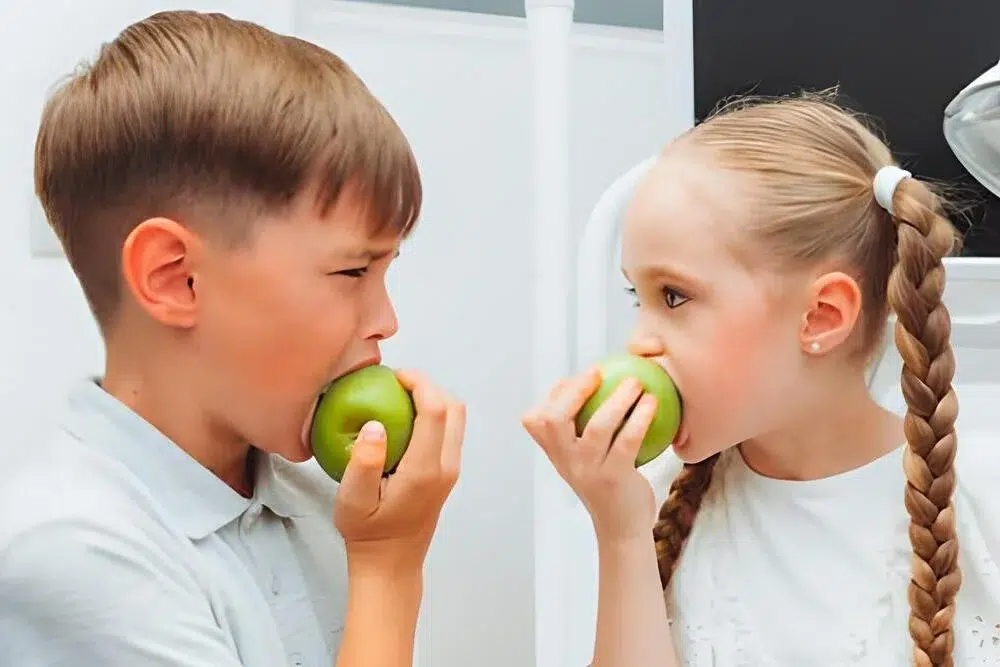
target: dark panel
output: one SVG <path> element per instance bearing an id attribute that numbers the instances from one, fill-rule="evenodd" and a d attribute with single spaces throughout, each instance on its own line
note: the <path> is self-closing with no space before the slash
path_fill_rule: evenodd
<path id="1" fill-rule="evenodd" d="M 920 175 L 960 185 L 964 200 L 970 190 L 979 204 L 969 213 L 973 227 L 966 236 L 966 254 L 1000 257 L 1000 201 L 974 181 L 950 152 L 942 133 L 943 109 L 963 86 L 1000 59 L 996 30 L 1000 23 L 1000 2 L 920 0 L 840 0 L 836 2 L 804 2 L 800 0 L 694 0 L 694 45 L 696 116 L 702 119 L 720 99 L 738 93 L 781 94 L 840 85 L 841 92 L 856 108 L 881 120 L 897 156 Z"/>

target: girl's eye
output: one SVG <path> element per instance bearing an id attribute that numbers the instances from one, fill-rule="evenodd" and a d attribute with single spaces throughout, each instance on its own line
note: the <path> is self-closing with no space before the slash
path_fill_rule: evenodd
<path id="1" fill-rule="evenodd" d="M 673 309 L 677 308 L 689 301 L 689 297 L 677 290 L 669 287 L 664 287 L 662 290 L 664 300 L 668 308 Z"/>
<path id="2" fill-rule="evenodd" d="M 681 292 L 673 288 L 667 287 L 663 287 L 662 292 L 665 304 L 670 309 L 674 309 L 679 307 L 691 299 Z M 640 306 L 635 288 L 628 286 L 625 290 L 633 299 L 633 306 L 636 307 Z"/>

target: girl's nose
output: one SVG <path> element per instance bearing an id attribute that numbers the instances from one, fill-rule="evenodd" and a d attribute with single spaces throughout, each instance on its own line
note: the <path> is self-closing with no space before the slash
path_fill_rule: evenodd
<path id="1" fill-rule="evenodd" d="M 647 335 L 637 335 L 630 340 L 627 348 L 629 353 L 639 356 L 648 357 L 660 357 L 665 355 L 666 351 L 664 346 L 660 339 L 656 337 Z"/>

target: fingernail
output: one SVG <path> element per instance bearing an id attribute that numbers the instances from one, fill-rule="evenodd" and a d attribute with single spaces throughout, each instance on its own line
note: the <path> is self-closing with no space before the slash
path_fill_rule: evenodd
<path id="1" fill-rule="evenodd" d="M 385 433 L 384 425 L 377 421 L 369 421 L 364 425 L 359 433 L 359 438 L 370 441 L 380 439 Z"/>

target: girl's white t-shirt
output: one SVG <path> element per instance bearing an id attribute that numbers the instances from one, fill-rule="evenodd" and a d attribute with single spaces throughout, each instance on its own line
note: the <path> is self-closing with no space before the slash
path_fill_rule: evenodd
<path id="1" fill-rule="evenodd" d="M 750 470 L 736 449 L 723 453 L 666 597 L 677 651 L 684 667 L 908 667 L 913 664 L 907 595 L 912 553 L 908 535 L 909 518 L 903 503 L 902 447 L 865 466 L 825 479 L 804 482 L 769 479 Z M 954 498 L 963 580 L 954 617 L 955 666 L 1000 664 L 1000 435 L 960 433 L 956 462 L 957 486 Z M 644 468 L 661 504 L 681 462 L 669 452 Z"/>

